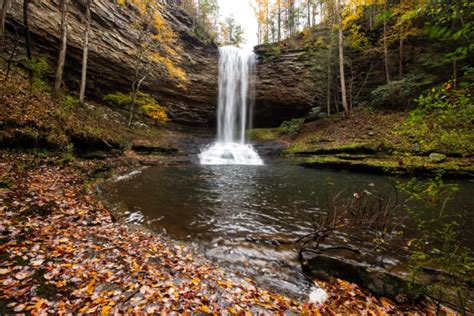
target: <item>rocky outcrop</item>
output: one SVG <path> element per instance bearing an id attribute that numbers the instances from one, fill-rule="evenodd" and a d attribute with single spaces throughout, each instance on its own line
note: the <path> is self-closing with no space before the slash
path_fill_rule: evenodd
<path id="1" fill-rule="evenodd" d="M 263 126 L 278 126 L 282 121 L 297 117 L 306 117 L 311 120 L 312 113 L 322 114 L 327 112 L 328 96 L 330 105 L 330 112 L 342 111 L 340 96 L 338 54 L 336 43 L 337 38 L 333 38 L 333 46 L 329 51 L 330 32 L 326 27 L 321 26 L 313 28 L 310 32 L 305 31 L 294 38 L 288 39 L 276 44 L 262 45 L 256 47 L 255 52 L 258 58 L 258 77 L 256 87 L 256 124 Z M 380 56 L 373 52 L 369 54 L 354 50 L 349 47 L 345 47 L 346 69 L 346 82 L 348 99 L 351 104 L 355 104 L 363 100 L 372 89 L 380 84 L 380 76 L 374 73 L 374 69 L 383 69 Z"/>
<path id="2" fill-rule="evenodd" d="M 188 15 L 179 8 L 177 0 L 162 1 L 166 7 L 165 18 L 179 36 L 179 41 L 183 48 L 180 66 L 186 71 L 189 81 L 185 88 L 176 87 L 167 75 L 157 67 L 143 84 L 143 90 L 154 95 L 160 104 L 167 108 L 173 121 L 180 123 L 198 125 L 210 125 L 214 123 L 217 94 L 217 47 L 212 44 L 205 44 L 195 37 L 192 31 L 192 22 Z M 113 91 L 129 91 L 131 84 L 133 57 L 137 34 L 131 26 L 136 16 L 135 11 L 119 6 L 116 1 L 102 0 L 95 0 L 92 6 L 92 19 L 89 55 L 89 77 L 87 91 L 89 97 L 100 97 Z M 34 54 L 48 56 L 51 65 L 55 65 L 58 53 L 60 14 L 58 8 L 58 0 L 51 1 L 33 1 L 30 5 L 30 22 Z M 76 90 L 79 83 L 82 57 L 83 15 L 84 9 L 79 1 L 71 1 L 69 24 L 68 49 L 65 70 L 65 79 L 70 89 Z M 14 0 L 7 18 L 7 37 L 11 42 L 17 30 L 21 35 L 22 27 L 22 0 Z M 20 50 L 15 59 L 22 59 L 24 55 Z"/>
<path id="3" fill-rule="evenodd" d="M 261 45 L 254 48 L 258 58 L 258 77 L 256 85 L 256 124 L 262 126 L 275 126 L 290 118 L 306 116 L 310 111 L 312 107 L 324 105 L 326 101 L 327 87 L 327 49 L 316 46 L 311 49 L 304 45 L 303 40 L 299 38 L 285 41 L 281 43 L 272 45 Z"/>

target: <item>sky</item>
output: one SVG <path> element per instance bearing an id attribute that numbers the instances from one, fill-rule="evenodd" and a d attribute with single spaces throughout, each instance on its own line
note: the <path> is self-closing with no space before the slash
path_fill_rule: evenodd
<path id="1" fill-rule="evenodd" d="M 233 15 L 240 25 L 241 24 L 244 29 L 245 33 L 246 45 L 244 46 L 252 47 L 258 44 L 257 35 L 257 23 L 254 12 L 251 6 L 249 0 L 218 0 L 220 8 L 221 19 L 223 20 L 227 17 Z"/>

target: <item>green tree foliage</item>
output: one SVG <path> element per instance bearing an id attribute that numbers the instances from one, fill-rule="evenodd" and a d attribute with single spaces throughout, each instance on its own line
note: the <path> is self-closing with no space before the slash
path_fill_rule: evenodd
<path id="1" fill-rule="evenodd" d="M 146 115 L 154 120 L 159 123 L 165 123 L 169 121 L 169 118 L 165 109 L 165 108 L 158 104 L 156 100 L 150 95 L 142 92 L 139 92 L 135 99 L 131 94 L 125 94 L 120 92 L 117 92 L 106 95 L 103 100 L 117 106 L 125 108 L 129 108 L 132 103 L 135 103 Z"/>
<path id="2" fill-rule="evenodd" d="M 411 253 L 411 269 L 415 280 L 425 267 L 434 267 L 446 272 L 448 276 L 440 283 L 433 283 L 429 288 L 432 294 L 436 295 L 438 299 L 451 301 L 460 300 L 459 304 L 462 308 L 468 299 L 473 299 L 469 284 L 474 276 L 474 259 L 470 250 L 467 246 L 465 238 L 470 226 L 465 224 L 464 218 L 469 210 L 465 209 L 450 210 L 449 204 L 454 198 L 459 189 L 457 185 L 444 183 L 440 173 L 436 178 L 425 181 L 414 179 L 405 184 L 398 183 L 398 188 L 407 194 L 409 198 L 405 204 L 405 208 L 416 227 L 417 234 L 413 239 L 409 240 L 407 246 Z M 446 295 L 452 295 L 448 299 Z"/>
<path id="3" fill-rule="evenodd" d="M 296 118 L 288 121 L 283 122 L 280 127 L 279 130 L 282 134 L 286 134 L 294 136 L 294 135 L 298 134 L 301 129 L 303 126 L 305 120 L 302 118 Z"/>
<path id="4" fill-rule="evenodd" d="M 24 65 L 30 74 L 31 74 L 30 79 L 30 91 L 33 96 L 39 96 L 44 90 L 45 84 L 44 80 L 47 73 L 50 69 L 47 59 L 44 57 L 32 57 L 34 58 L 24 60 Z"/>
<path id="5" fill-rule="evenodd" d="M 224 23 L 222 23 L 221 30 L 221 34 L 222 38 L 220 43 L 224 45 L 228 45 L 241 46 L 245 41 L 244 36 L 244 31 L 241 25 L 237 22 L 233 16 L 232 16 L 225 19 Z"/>
<path id="6" fill-rule="evenodd" d="M 440 148 L 448 152 L 454 152 L 465 155 L 468 155 L 474 152 L 474 138 L 472 117 L 474 117 L 473 85 L 468 83 L 462 84 L 460 88 L 454 89 L 454 83 L 451 81 L 447 83 L 434 88 L 428 93 L 422 95 L 416 100 L 417 108 L 411 112 L 409 118 L 401 129 L 401 133 L 405 136 L 413 138 L 426 150 L 432 150 Z"/>
<path id="7" fill-rule="evenodd" d="M 218 24 L 219 12 L 219 7 L 216 0 L 198 0 L 197 5 L 197 23 L 195 29 L 195 33 L 201 40 L 213 42 L 215 41 L 218 35 L 217 28 Z"/>

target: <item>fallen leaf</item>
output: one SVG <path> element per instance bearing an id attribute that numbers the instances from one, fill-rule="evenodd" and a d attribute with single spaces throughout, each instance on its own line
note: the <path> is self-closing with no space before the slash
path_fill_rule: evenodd
<path id="1" fill-rule="evenodd" d="M 30 271 L 21 271 L 23 272 L 19 272 L 15 274 L 14 273 L 14 277 L 19 280 L 23 280 L 33 275 L 34 272 Z"/>
<path id="2" fill-rule="evenodd" d="M 13 270 L 7 268 L 3 268 L 1 269 L 0 270 L 0 275 L 4 275 L 9 273 Z"/>
<path id="3" fill-rule="evenodd" d="M 31 261 L 31 264 L 36 267 L 39 266 L 41 266 L 43 264 L 44 260 L 45 259 L 39 259 L 37 260 Z"/>

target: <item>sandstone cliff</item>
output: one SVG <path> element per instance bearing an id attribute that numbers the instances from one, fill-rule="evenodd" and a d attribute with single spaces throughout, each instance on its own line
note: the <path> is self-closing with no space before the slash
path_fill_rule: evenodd
<path id="1" fill-rule="evenodd" d="M 165 17 L 179 37 L 183 47 L 181 67 L 186 71 L 189 81 L 185 89 L 177 88 L 160 69 L 155 69 L 143 84 L 143 90 L 153 94 L 161 104 L 167 108 L 174 122 L 197 125 L 210 125 L 214 123 L 217 94 L 217 46 L 210 44 L 206 44 L 197 39 L 192 32 L 192 22 L 188 15 L 179 8 L 176 1 L 163 1 L 166 6 Z M 130 26 L 136 16 L 133 10 L 128 10 L 109 0 L 94 0 L 92 7 L 92 21 L 90 38 L 88 95 L 100 98 L 105 94 L 116 90 L 129 91 L 131 86 L 133 52 L 138 34 Z M 30 23 L 34 54 L 48 56 L 51 65 L 55 65 L 59 43 L 60 14 L 58 8 L 58 0 L 34 1 L 30 4 Z M 79 1 L 71 1 L 69 24 L 68 51 L 65 72 L 65 80 L 70 88 L 76 90 L 80 79 L 82 52 L 83 15 L 84 9 Z M 7 37 L 11 40 L 17 31 L 22 34 L 22 0 L 14 0 L 7 18 Z M 24 56 L 21 51 L 16 58 L 20 60 Z"/>
<path id="2" fill-rule="evenodd" d="M 258 77 L 256 85 L 256 124 L 263 126 L 275 126 L 290 118 L 307 116 L 314 107 L 319 107 L 322 112 L 327 112 L 328 96 L 329 100 L 331 113 L 342 110 L 340 99 L 338 56 L 337 45 L 329 51 L 330 35 L 329 30 L 323 26 L 314 29 L 310 32 L 300 34 L 296 37 L 274 44 L 256 46 L 255 51 L 258 58 Z M 345 48 L 346 62 L 345 68 L 349 102 L 355 104 L 365 98 L 370 90 L 380 84 L 380 77 L 374 74 L 374 69 L 382 69 L 381 59 L 372 54 L 362 54 L 347 47 Z M 333 38 L 334 45 L 337 38 Z"/>
<path id="3" fill-rule="evenodd" d="M 319 67 L 314 62 L 312 53 L 298 43 L 288 41 L 278 44 L 256 46 L 255 51 L 258 57 L 258 77 L 256 85 L 256 124 L 263 126 L 274 126 L 289 118 L 305 116 L 313 106 L 322 105 L 325 97 L 326 86 L 323 83 L 327 81 L 327 71 L 322 66 L 318 71 L 314 71 L 314 67 Z M 314 84 L 317 80 L 322 83 L 318 86 Z M 265 115 L 265 113 L 272 113 L 272 115 Z"/>

